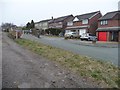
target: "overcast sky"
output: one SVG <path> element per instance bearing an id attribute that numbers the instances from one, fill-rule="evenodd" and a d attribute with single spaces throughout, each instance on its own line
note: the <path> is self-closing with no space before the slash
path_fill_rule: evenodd
<path id="1" fill-rule="evenodd" d="M 113 11 L 119 10 L 118 9 L 118 1 L 120 0 L 0 0 L 0 23 L 4 22 L 2 23 L 8 22 L 13 23 L 17 25 L 24 25 L 29 21 L 34 20 L 35 22 L 46 19 L 50 19 L 53 15 L 54 18 L 68 15 L 72 14 L 75 15 L 73 16 L 78 15 L 91 12 L 98 11 L 100 10 L 103 15 L 108 12 Z"/>

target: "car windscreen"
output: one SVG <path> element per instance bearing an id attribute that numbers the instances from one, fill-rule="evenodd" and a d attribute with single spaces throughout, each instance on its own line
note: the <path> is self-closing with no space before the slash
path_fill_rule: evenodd
<path id="1" fill-rule="evenodd" d="M 73 33 L 71 34 L 75 34 L 77 33 Z"/>
<path id="2" fill-rule="evenodd" d="M 88 35 L 90 36 L 94 36 L 96 35 L 90 34 Z"/>

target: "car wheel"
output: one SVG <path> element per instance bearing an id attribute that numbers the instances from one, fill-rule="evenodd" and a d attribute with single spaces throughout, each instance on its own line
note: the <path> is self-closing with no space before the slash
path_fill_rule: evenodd
<path id="1" fill-rule="evenodd" d="M 74 36 L 70 36 L 71 40 L 73 37 Z"/>
<path id="2" fill-rule="evenodd" d="M 83 41 L 83 39 L 80 40 Z"/>

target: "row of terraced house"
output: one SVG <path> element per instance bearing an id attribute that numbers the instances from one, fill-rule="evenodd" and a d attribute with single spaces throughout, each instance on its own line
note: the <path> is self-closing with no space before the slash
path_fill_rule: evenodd
<path id="1" fill-rule="evenodd" d="M 116 42 L 120 41 L 120 10 L 116 11 L 109 12 L 102 16 L 101 12 L 99 11 L 83 14 L 75 16 L 71 15 L 63 16 L 64 17 L 53 18 L 52 16 L 52 19 L 44 20 L 35 23 L 35 27 L 40 30 L 44 30 L 45 31 L 46 29 L 53 28 L 61 29 L 66 32 L 70 32 L 72 31 L 76 32 L 80 35 L 82 35 L 84 33 L 91 33 L 97 36 L 98 37 L 98 41 L 118 41 Z"/>

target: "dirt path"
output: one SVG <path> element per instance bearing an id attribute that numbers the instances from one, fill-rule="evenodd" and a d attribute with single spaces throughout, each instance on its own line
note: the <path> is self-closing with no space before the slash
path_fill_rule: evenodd
<path id="1" fill-rule="evenodd" d="M 73 73 L 70 72 L 54 62 L 48 60 L 31 52 L 32 51 L 27 50 L 24 48 L 20 46 L 15 43 L 10 39 L 7 37 L 5 33 L 4 32 L 3 37 L 2 58 L 3 62 L 2 60 L 3 67 L 2 65 L 3 75 L 3 80 L 2 78 L 3 86 L 1 87 L 6 88 L 72 88 L 97 87 L 101 87 L 100 85 L 98 86 L 98 83 L 90 81 L 91 80 L 86 80 L 86 78 L 82 78 Z"/>

